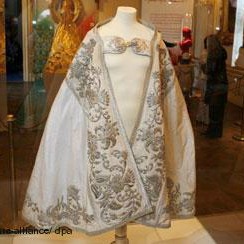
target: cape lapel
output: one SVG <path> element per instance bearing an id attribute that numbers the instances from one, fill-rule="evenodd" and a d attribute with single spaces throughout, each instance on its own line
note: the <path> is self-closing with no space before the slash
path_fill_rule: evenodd
<path id="1" fill-rule="evenodd" d="M 66 81 L 75 94 L 86 114 L 88 122 L 88 137 L 87 141 L 88 149 L 88 172 L 90 196 L 91 196 L 101 220 L 108 225 L 115 225 L 128 220 L 137 218 L 152 211 L 150 201 L 149 201 L 136 165 L 132 150 L 127 137 L 117 110 L 109 82 L 108 74 L 104 67 L 104 60 L 101 54 L 101 44 L 96 35 L 92 34 L 84 41 L 76 56 L 68 74 Z"/>

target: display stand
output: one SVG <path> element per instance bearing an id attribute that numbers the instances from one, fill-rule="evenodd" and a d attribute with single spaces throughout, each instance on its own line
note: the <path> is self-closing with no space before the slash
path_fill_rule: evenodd
<path id="1" fill-rule="evenodd" d="M 242 97 L 243 102 L 242 107 L 241 123 L 240 127 L 241 125 L 241 133 L 239 135 L 235 135 L 234 134 L 233 139 L 240 141 L 244 141 L 244 93 Z"/>
<path id="2" fill-rule="evenodd" d="M 241 131 L 239 135 L 235 135 L 234 134 L 233 139 L 240 141 L 244 141 L 244 85 L 242 85 L 243 77 L 242 77 L 237 84 L 237 95 L 240 95 L 242 98 L 242 106 L 241 121 L 240 123 Z"/>
<path id="3" fill-rule="evenodd" d="M 129 244 L 129 241 L 127 237 L 127 225 L 125 225 L 121 227 L 115 229 L 115 241 L 114 241 L 110 244 Z"/>
<path id="4" fill-rule="evenodd" d="M 8 115 L 7 118 L 8 127 L 9 145 L 9 158 L 10 176 L 10 182 L 11 200 L 12 219 L 12 227 L 16 227 L 16 225 L 18 217 L 18 206 L 17 202 L 16 183 L 16 174 L 15 170 L 14 153 L 13 134 L 13 123 L 15 120 L 14 116 L 12 115 Z"/>
<path id="5" fill-rule="evenodd" d="M 177 69 L 178 72 L 177 73 L 180 85 L 181 88 L 183 93 L 186 98 L 190 96 L 192 92 L 192 87 L 194 79 L 194 63 L 189 63 L 191 64 L 178 64 Z"/>

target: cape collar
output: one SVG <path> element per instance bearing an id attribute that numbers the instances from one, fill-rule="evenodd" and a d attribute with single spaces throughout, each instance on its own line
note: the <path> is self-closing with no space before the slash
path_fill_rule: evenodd
<path id="1" fill-rule="evenodd" d="M 103 36 L 104 42 L 104 53 L 106 54 L 110 53 L 111 54 L 120 54 L 124 53 L 127 49 L 127 48 L 131 48 L 134 53 L 135 54 L 145 56 L 149 56 L 151 55 L 150 50 L 150 42 L 147 40 L 140 38 L 132 38 L 134 39 L 128 41 L 121 37 L 117 36 L 105 36 L 104 38 Z"/>

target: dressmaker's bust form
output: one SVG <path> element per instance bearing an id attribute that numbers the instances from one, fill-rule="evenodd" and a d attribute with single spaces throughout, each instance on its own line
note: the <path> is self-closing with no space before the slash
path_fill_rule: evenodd
<path id="1" fill-rule="evenodd" d="M 121 117 L 128 137 L 130 138 L 136 122 L 137 116 L 138 115 L 143 94 L 146 73 L 150 63 L 150 57 L 136 54 L 135 55 L 129 46 L 123 54 L 105 54 L 105 60 L 110 76 L 115 96 Z M 106 36 L 116 36 L 121 37 L 127 41 L 131 41 L 134 37 L 145 39 L 149 41 L 153 38 L 154 31 L 138 22 L 136 17 L 137 11 L 135 8 L 129 7 L 118 7 L 115 17 L 109 22 L 99 28 L 99 33 L 102 39 Z"/>

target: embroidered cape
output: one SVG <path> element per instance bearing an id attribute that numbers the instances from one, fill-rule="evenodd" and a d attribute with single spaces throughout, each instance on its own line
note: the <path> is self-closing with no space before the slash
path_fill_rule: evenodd
<path id="1" fill-rule="evenodd" d="M 119 114 L 110 80 L 104 59 L 103 42 L 96 28 L 87 34 L 76 55 L 51 109 L 41 142 L 32 174 L 29 184 L 23 209 L 23 217 L 30 223 L 39 228 L 50 228 L 54 229 L 59 226 L 64 226 L 83 231 L 89 234 L 95 234 L 109 230 L 131 221 L 156 227 L 169 227 L 171 218 L 189 217 L 194 215 L 195 207 L 195 154 L 193 133 L 186 106 L 166 48 L 160 36 L 156 31 L 151 43 L 151 62 L 146 83 L 144 96 L 142 100 L 140 113 L 132 138 L 128 139 L 121 119 Z"/>

